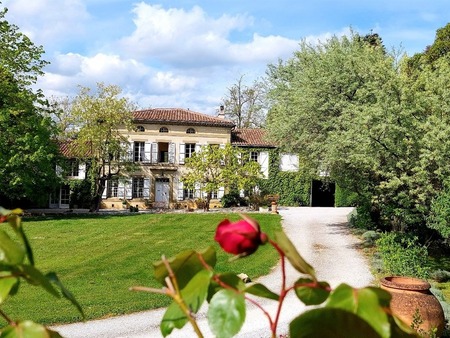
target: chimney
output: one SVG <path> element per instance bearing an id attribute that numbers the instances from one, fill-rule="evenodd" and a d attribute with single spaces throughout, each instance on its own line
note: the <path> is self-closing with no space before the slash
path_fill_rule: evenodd
<path id="1" fill-rule="evenodd" d="M 221 105 L 219 109 L 217 117 L 223 119 L 225 119 L 224 105 Z"/>

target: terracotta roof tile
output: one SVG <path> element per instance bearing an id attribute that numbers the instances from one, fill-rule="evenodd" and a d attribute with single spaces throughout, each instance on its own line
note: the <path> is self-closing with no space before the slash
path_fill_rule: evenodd
<path id="1" fill-rule="evenodd" d="M 266 136 L 266 131 L 263 129 L 259 129 L 243 128 L 241 129 L 236 129 L 232 131 L 231 137 L 231 141 L 232 145 L 238 146 L 255 147 L 276 147 L 275 143 L 269 141 Z"/>
<path id="2" fill-rule="evenodd" d="M 63 141 L 60 141 L 59 144 L 60 154 L 67 158 L 73 158 L 90 156 L 91 154 L 92 153 L 88 152 L 84 154 L 81 153 L 80 149 L 76 148 L 76 145 L 71 140 L 67 140 Z"/>
<path id="3" fill-rule="evenodd" d="M 141 110 L 133 112 L 133 117 L 135 122 L 155 123 L 179 124 L 212 126 L 223 127 L 227 127 L 231 128 L 235 125 L 232 121 L 196 112 L 180 108 L 153 108 L 151 109 Z"/>

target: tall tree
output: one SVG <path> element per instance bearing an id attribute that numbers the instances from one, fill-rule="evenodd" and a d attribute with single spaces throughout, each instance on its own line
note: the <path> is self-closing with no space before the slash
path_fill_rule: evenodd
<path id="1" fill-rule="evenodd" d="M 251 190 L 255 187 L 261 175 L 260 170 L 260 166 L 257 162 L 245 160 L 249 158 L 249 154 L 244 150 L 232 147 L 229 143 L 222 147 L 209 145 L 203 146 L 199 152 L 195 152 L 191 157 L 186 160 L 186 172 L 182 175 L 182 180 L 186 187 L 192 189 L 197 189 L 201 192 L 206 194 L 206 205 L 205 209 L 208 211 L 212 193 L 222 188 L 226 190 L 235 189 Z"/>
<path id="2" fill-rule="evenodd" d="M 46 114 L 48 107 L 40 91 L 34 93 L 29 86 L 34 83 L 39 75 L 43 74 L 42 68 L 48 63 L 40 58 L 44 51 L 41 47 L 35 46 L 27 36 L 18 31 L 18 27 L 9 23 L 5 18 L 8 9 L 4 8 L 0 12 L 0 163 L 0 193 L 1 205 L 17 206 L 19 202 L 22 206 L 28 201 L 38 202 L 43 199 L 47 199 L 45 192 L 50 192 L 58 181 L 55 172 L 55 165 L 57 161 L 57 145 L 52 141 L 55 136 L 55 130 L 53 122 Z"/>
<path id="3" fill-rule="evenodd" d="M 96 92 L 92 93 L 90 88 L 80 87 L 79 94 L 72 100 L 70 115 L 72 120 L 68 123 L 73 126 L 69 133 L 73 138 L 72 146 L 80 159 L 90 163 L 89 175 L 93 188 L 90 211 L 99 211 L 101 199 L 107 180 L 118 176 L 131 165 L 129 150 L 129 143 L 124 133 L 132 129 L 132 112 L 136 107 L 126 98 L 121 96 L 121 89 L 117 86 L 98 83 Z"/>
<path id="4" fill-rule="evenodd" d="M 244 80 L 244 75 L 242 75 L 235 84 L 228 88 L 228 92 L 222 100 L 225 114 L 226 117 L 235 122 L 238 128 L 256 128 L 264 126 L 266 113 L 265 87 L 263 81 L 260 79 L 255 81 L 251 86 L 245 85 Z"/>
<path id="5" fill-rule="evenodd" d="M 15 25 L 9 23 L 5 18 L 7 12 L 7 8 L 3 8 L 0 12 L 0 65 L 8 69 L 18 82 L 19 87 L 31 85 L 36 82 L 37 78 L 43 74 L 43 67 L 50 63 L 40 58 L 44 52 L 43 46 L 35 46 L 28 37 L 19 31 L 19 28 Z"/>
<path id="6" fill-rule="evenodd" d="M 273 139 L 301 155 L 303 162 L 313 174 L 325 170 L 341 186 L 360 193 L 360 201 L 367 201 L 371 204 L 372 216 L 380 224 L 400 231 L 425 221 L 419 198 L 411 188 L 416 180 L 415 167 L 418 160 L 421 137 L 417 132 L 425 113 L 416 106 L 414 93 L 408 90 L 409 85 L 400 72 L 396 56 L 386 52 L 381 45 L 352 33 L 349 37 L 334 37 L 322 44 L 314 45 L 303 42 L 293 58 L 284 63 L 270 66 L 268 71 L 272 88 L 270 94 L 273 105 L 268 118 L 268 127 Z"/>

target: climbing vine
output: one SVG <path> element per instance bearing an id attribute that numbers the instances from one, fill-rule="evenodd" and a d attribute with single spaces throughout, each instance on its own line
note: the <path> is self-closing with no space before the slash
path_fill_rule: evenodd
<path id="1" fill-rule="evenodd" d="M 305 206 L 310 205 L 310 194 L 311 178 L 304 174 L 300 171 L 296 172 L 284 172 L 280 171 L 280 153 L 279 149 L 268 149 L 269 157 L 269 179 L 261 179 L 258 186 L 259 186 L 263 194 L 276 194 L 280 196 L 279 204 L 287 206 Z"/>

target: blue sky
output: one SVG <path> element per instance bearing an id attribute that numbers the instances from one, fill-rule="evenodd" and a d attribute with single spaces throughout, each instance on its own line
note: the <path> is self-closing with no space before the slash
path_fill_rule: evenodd
<path id="1" fill-rule="evenodd" d="M 450 3 L 446 0 L 381 0 L 377 1 L 351 0 L 336 1 L 328 0 L 280 0 L 276 1 L 224 0 L 180 1 L 74 0 L 3 0 L 1 5 L 10 9 L 5 19 L 15 24 L 37 44 L 43 46 L 46 52 L 44 59 L 51 62 L 37 86 L 49 97 L 75 96 L 79 85 L 95 88 L 97 82 L 119 85 L 127 96 L 141 108 L 180 107 L 214 115 L 228 89 L 243 74 L 245 83 L 250 84 L 256 78 L 265 74 L 266 65 L 290 58 L 302 39 L 312 42 L 326 39 L 333 35 L 348 34 L 350 28 L 363 35 L 371 31 L 380 35 L 386 47 L 400 49 L 409 55 L 422 51 L 434 41 L 436 30 L 450 22 Z"/>

